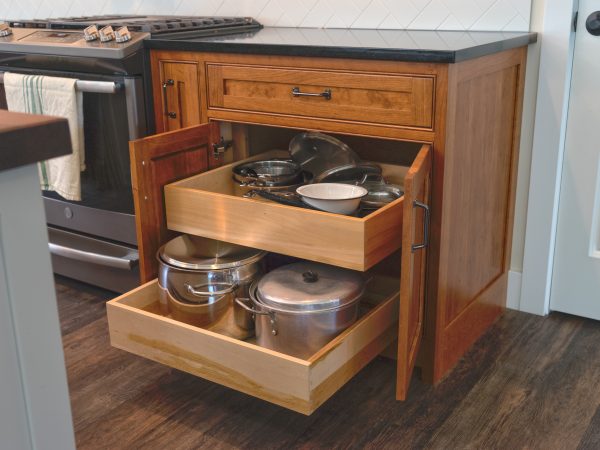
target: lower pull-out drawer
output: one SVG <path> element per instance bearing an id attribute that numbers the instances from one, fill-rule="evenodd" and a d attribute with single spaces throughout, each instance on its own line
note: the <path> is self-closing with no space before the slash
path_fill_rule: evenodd
<path id="1" fill-rule="evenodd" d="M 158 286 L 155 280 L 107 303 L 107 309 L 111 344 L 116 347 L 271 402 L 301 413 L 310 414 L 324 402 L 369 362 L 397 338 L 399 284 L 397 279 L 377 277 L 370 282 L 364 298 L 361 302 L 361 316 L 355 324 L 343 332 L 306 360 L 290 356 L 261 347 L 249 341 L 242 341 L 174 320 L 161 314 L 158 305 Z"/>

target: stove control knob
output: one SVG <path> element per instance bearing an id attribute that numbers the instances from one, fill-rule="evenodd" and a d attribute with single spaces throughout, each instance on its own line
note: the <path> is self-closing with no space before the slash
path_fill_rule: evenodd
<path id="1" fill-rule="evenodd" d="M 115 34 L 112 27 L 109 25 L 104 27 L 99 31 L 100 41 L 103 42 L 108 42 L 115 39 Z"/>
<path id="2" fill-rule="evenodd" d="M 12 34 L 12 30 L 8 25 L 7 23 L 0 23 L 0 37 L 4 37 L 9 35 Z"/>
<path id="3" fill-rule="evenodd" d="M 116 42 L 121 43 L 123 43 L 131 40 L 131 35 L 127 27 L 123 26 L 115 31 L 115 38 Z"/>
<path id="4" fill-rule="evenodd" d="M 83 34 L 84 32 L 84 39 L 87 41 L 93 41 L 98 39 L 99 37 L 99 33 L 98 29 L 95 25 L 91 25 L 84 29 Z"/>

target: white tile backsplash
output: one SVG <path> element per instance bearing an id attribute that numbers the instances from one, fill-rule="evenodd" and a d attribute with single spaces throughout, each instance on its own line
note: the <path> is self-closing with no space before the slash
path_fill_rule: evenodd
<path id="1" fill-rule="evenodd" d="M 531 7 L 531 0 L 94 0 L 0 0 L 0 17 L 19 19 L 41 18 L 74 15 L 107 14 L 115 13 L 128 14 L 233 15 L 253 16 L 265 25 L 293 27 L 364 28 L 394 29 L 401 28 L 411 29 L 484 30 L 526 31 L 529 27 Z"/>

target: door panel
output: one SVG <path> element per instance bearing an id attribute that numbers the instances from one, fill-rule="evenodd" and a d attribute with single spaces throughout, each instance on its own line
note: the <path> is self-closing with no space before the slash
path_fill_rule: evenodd
<path id="1" fill-rule="evenodd" d="M 597 55 L 600 50 L 600 36 L 591 33 L 600 33 L 598 22 L 591 24 L 590 30 L 585 29 L 588 19 L 600 18 L 600 0 L 581 0 L 579 12 L 574 54 L 565 148 L 559 205 L 557 232 L 551 294 L 551 309 L 600 320 L 600 304 L 599 300 L 600 284 L 600 148 L 595 139 L 600 118 L 600 91 L 597 86 L 600 75 L 600 62 Z"/>
<path id="2" fill-rule="evenodd" d="M 167 184 L 207 170 L 211 166 L 210 157 L 210 139 L 219 135 L 218 124 L 211 123 L 160 134 L 130 142 L 130 153 L 132 172 L 132 184 L 134 196 L 136 223 L 140 261 L 140 277 L 142 282 L 147 282 L 157 276 L 156 252 L 161 245 L 177 234 L 167 229 L 166 224 L 163 188 Z"/>
<path id="3" fill-rule="evenodd" d="M 429 227 L 429 202 L 431 167 L 431 150 L 430 146 L 423 146 L 405 179 L 404 188 L 404 207 L 402 232 L 401 279 L 398 347 L 397 380 L 397 390 L 396 395 L 398 400 L 404 400 L 406 397 L 417 355 L 422 338 L 424 316 L 426 248 L 429 236 L 425 229 Z"/>
<path id="4" fill-rule="evenodd" d="M 162 119 L 162 130 L 167 131 L 171 131 L 200 124 L 201 120 L 200 111 L 200 98 L 198 76 L 198 63 L 192 61 L 188 62 L 174 61 L 160 61 L 160 76 L 162 107 L 161 113 Z"/>

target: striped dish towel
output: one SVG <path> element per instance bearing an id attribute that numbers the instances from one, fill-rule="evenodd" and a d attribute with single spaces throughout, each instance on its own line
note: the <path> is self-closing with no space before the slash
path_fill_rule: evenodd
<path id="1" fill-rule="evenodd" d="M 42 189 L 55 191 L 67 200 L 81 201 L 81 173 L 85 168 L 82 99 L 82 94 L 75 90 L 76 79 L 5 73 L 4 84 L 8 107 L 11 111 L 55 116 L 67 118 L 68 120 L 73 150 L 72 154 L 54 158 L 38 164 Z M 45 145 L 42 141 L 38 145 Z"/>

